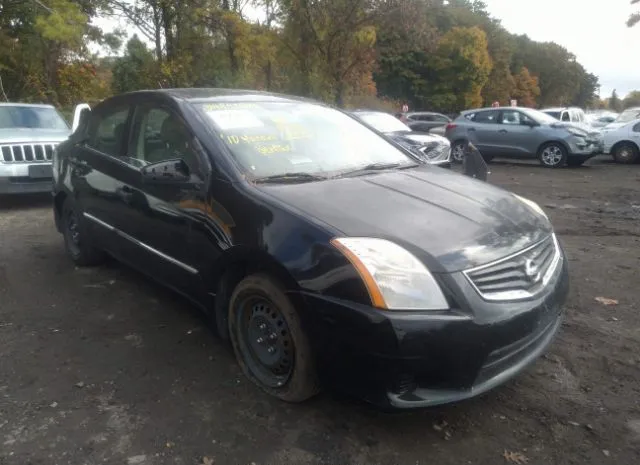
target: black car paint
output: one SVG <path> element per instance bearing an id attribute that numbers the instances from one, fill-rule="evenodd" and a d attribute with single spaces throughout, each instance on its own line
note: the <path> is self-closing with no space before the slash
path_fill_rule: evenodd
<path id="1" fill-rule="evenodd" d="M 231 288 L 245 273 L 260 271 L 278 278 L 300 311 L 303 324 L 311 339 L 322 380 L 381 406 L 400 408 L 433 404 L 434 399 L 393 399 L 391 385 L 407 371 L 437 390 L 447 389 L 442 403 L 473 395 L 474 382 L 490 350 L 513 343 L 535 331 L 536 326 L 552 311 L 557 319 L 568 285 L 566 267 L 542 298 L 518 303 L 488 304 L 472 289 L 459 271 L 509 255 L 551 233 L 549 222 L 506 191 L 460 175 L 425 165 L 411 169 L 376 173 L 366 176 L 289 185 L 257 184 L 243 174 L 224 145 L 189 102 L 196 98 L 211 101 L 277 101 L 286 97 L 263 93 L 198 89 L 135 92 L 108 99 L 94 108 L 90 119 L 120 105 L 157 105 L 169 108 L 185 122 L 201 145 L 201 170 L 188 182 L 161 186 L 145 183 L 140 169 L 123 158 L 97 152 L 86 145 L 86 125 L 58 147 L 54 162 L 55 221 L 60 231 L 61 204 L 70 196 L 86 215 L 82 218 L 92 235 L 110 254 L 189 298 L 217 322 L 220 335 L 226 335 L 226 304 Z M 452 309 L 440 312 L 391 312 L 373 308 L 367 291 L 354 266 L 328 241 L 341 235 L 391 238 L 423 260 L 440 284 Z M 126 155 L 129 126 L 124 131 L 120 152 Z"/>

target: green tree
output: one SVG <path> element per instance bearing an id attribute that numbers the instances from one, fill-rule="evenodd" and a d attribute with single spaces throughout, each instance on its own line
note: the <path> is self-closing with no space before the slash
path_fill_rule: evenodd
<path id="1" fill-rule="evenodd" d="M 610 109 L 614 111 L 619 112 L 622 110 L 622 103 L 619 98 L 615 89 L 614 89 L 610 98 L 609 97 L 608 105 Z"/>
<path id="2" fill-rule="evenodd" d="M 480 106 L 482 105 L 482 90 L 489 78 L 492 68 L 492 63 L 488 52 L 486 34 L 479 27 L 465 28 L 455 27 L 443 36 L 436 50 L 436 58 L 438 77 L 437 89 L 441 92 L 441 107 L 453 111 Z"/>
<path id="3" fill-rule="evenodd" d="M 153 53 L 147 49 L 146 45 L 135 35 L 127 42 L 125 54 L 121 57 L 116 59 L 113 68 L 112 88 L 115 93 L 121 93 L 148 88 L 158 87 L 153 82 L 154 75 L 157 71 Z"/>
<path id="4" fill-rule="evenodd" d="M 626 95 L 622 102 L 622 108 L 625 109 L 633 107 L 640 107 L 640 91 L 635 90 L 637 91 L 633 91 Z"/>

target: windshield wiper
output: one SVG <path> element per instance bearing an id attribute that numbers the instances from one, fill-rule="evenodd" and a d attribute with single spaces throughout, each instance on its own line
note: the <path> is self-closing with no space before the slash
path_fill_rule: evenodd
<path id="1" fill-rule="evenodd" d="M 343 177 L 365 175 L 372 171 L 380 171 L 397 168 L 401 169 L 410 168 L 415 166 L 419 166 L 418 164 L 402 165 L 402 167 L 400 163 L 386 163 L 380 162 L 376 163 L 372 163 L 363 167 L 353 170 L 342 173 L 337 177 Z"/>
<path id="2" fill-rule="evenodd" d="M 285 183 L 308 182 L 325 180 L 328 178 L 318 175 L 316 175 L 304 172 L 289 172 L 291 173 L 286 173 L 262 177 L 256 178 L 255 181 L 261 183 Z"/>

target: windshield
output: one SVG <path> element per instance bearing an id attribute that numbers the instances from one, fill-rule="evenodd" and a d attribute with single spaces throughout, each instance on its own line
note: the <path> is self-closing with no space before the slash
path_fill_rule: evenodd
<path id="1" fill-rule="evenodd" d="M 47 107 L 25 106 L 15 105 L 17 106 L 0 106 L 0 128 L 4 129 L 19 128 L 47 129 L 58 130 L 68 130 L 68 125 L 57 111 L 53 108 Z"/>
<path id="2" fill-rule="evenodd" d="M 558 119 L 551 115 L 551 113 L 543 112 L 538 110 L 530 109 L 523 109 L 524 113 L 535 121 L 541 124 L 549 124 L 558 123 Z M 560 116 L 559 112 L 557 116 Z"/>
<path id="3" fill-rule="evenodd" d="M 357 113 L 356 115 L 363 121 L 378 131 L 383 133 L 405 131 L 411 131 L 411 128 L 406 125 L 397 118 L 389 114 L 377 112 L 372 112 L 370 113 Z"/>
<path id="4" fill-rule="evenodd" d="M 354 119 L 338 111 L 320 105 L 298 102 L 222 102 L 195 104 L 214 128 L 237 161 L 245 171 L 256 177 L 278 176 L 289 173 L 318 175 L 323 176 L 358 169 L 373 164 L 392 164 L 411 166 L 417 162 L 384 139 Z"/>
<path id="5" fill-rule="evenodd" d="M 624 123 L 632 121 L 636 119 L 640 118 L 640 110 L 639 108 L 635 108 L 633 109 L 628 109 L 621 113 L 615 121 L 617 123 Z"/>
<path id="6" fill-rule="evenodd" d="M 552 117 L 557 120 L 560 120 L 561 116 L 561 112 L 557 111 L 546 111 L 542 112 Z"/>

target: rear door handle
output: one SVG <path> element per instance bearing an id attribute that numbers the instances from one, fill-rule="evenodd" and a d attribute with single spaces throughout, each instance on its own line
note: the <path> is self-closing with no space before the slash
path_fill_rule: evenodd
<path id="1" fill-rule="evenodd" d="M 504 129 L 502 129 L 498 131 L 499 133 L 506 134 L 508 131 Z"/>

